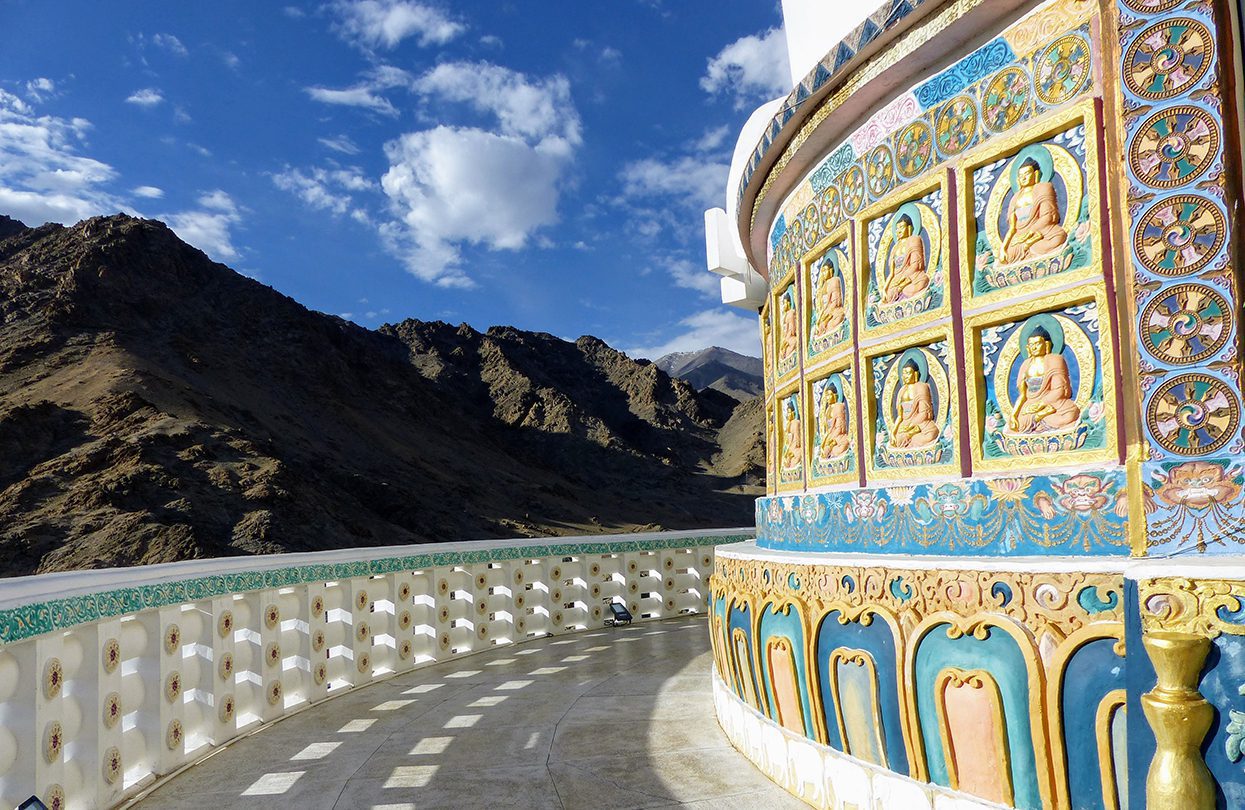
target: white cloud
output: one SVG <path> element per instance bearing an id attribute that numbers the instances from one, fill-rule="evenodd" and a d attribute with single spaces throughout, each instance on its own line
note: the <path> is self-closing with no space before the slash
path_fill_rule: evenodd
<path id="1" fill-rule="evenodd" d="M 381 227 L 388 247 L 403 258 L 410 273 L 443 286 L 473 286 L 460 267 L 460 243 L 481 244 L 495 250 L 523 248 L 534 231 L 557 222 L 558 187 L 566 167 L 568 153 L 558 144 L 551 151 L 542 142 L 532 146 L 520 138 L 477 129 L 440 126 L 431 130 L 407 134 L 385 146 L 391 165 L 381 181 L 396 220 Z"/>
<path id="2" fill-rule="evenodd" d="M 722 126 L 708 130 L 694 143 L 693 148 L 695 152 L 711 152 L 716 150 L 723 146 L 729 133 L 729 128 L 726 124 Z"/>
<path id="3" fill-rule="evenodd" d="M 374 184 L 357 169 L 335 169 L 313 168 L 307 171 L 288 167 L 285 171 L 271 176 L 276 187 L 295 194 L 306 204 L 317 209 L 328 210 L 337 216 L 349 212 L 354 201 L 351 192 L 374 190 Z"/>
<path id="4" fill-rule="evenodd" d="M 728 164 L 699 157 L 684 156 L 670 161 L 648 158 L 627 164 L 620 173 L 624 196 L 649 201 L 657 196 L 671 198 L 701 211 L 718 203 L 725 187 L 729 170 Z"/>
<path id="5" fill-rule="evenodd" d="M 318 138 L 319 143 L 332 150 L 343 154 L 352 155 L 358 155 L 361 149 L 345 134 L 331 138 Z"/>
<path id="6" fill-rule="evenodd" d="M 138 106 L 147 107 L 152 107 L 158 105 L 164 101 L 164 97 L 158 89 L 152 88 L 145 88 L 135 92 L 125 99 L 126 103 L 134 104 Z"/>
<path id="7" fill-rule="evenodd" d="M 441 64 L 420 78 L 414 85 L 417 91 L 449 101 L 468 103 L 479 112 L 496 115 L 502 134 L 538 139 L 561 138 L 570 146 L 578 145 L 581 139 L 579 118 L 571 103 L 569 81 L 563 76 L 559 75 L 536 81 L 529 80 L 524 74 L 485 62 L 475 63 L 456 62 Z"/>
<path id="8" fill-rule="evenodd" d="M 431 100 L 464 103 L 493 119 L 491 128 L 442 126 L 407 134 L 385 145 L 390 167 L 381 180 L 393 220 L 379 226 L 386 245 L 416 277 L 444 286 L 474 286 L 461 267 L 461 247 L 478 244 L 493 250 L 517 250 L 540 240 L 537 231 L 558 221 L 557 205 L 574 152 L 581 141 L 580 120 L 570 96 L 569 83 L 562 75 L 534 81 L 523 74 L 489 63 L 459 63 L 442 64 L 420 78 L 413 87 Z"/>
<path id="9" fill-rule="evenodd" d="M 319 87 L 309 87 L 305 89 L 313 100 L 335 105 L 360 107 L 393 117 L 397 117 L 399 113 L 392 103 L 380 93 L 398 87 L 410 88 L 414 78 L 404 70 L 388 65 L 380 65 L 367 73 L 362 81 L 348 88 L 338 89 Z"/>
<path id="10" fill-rule="evenodd" d="M 398 113 L 397 109 L 386 99 L 377 95 L 369 89 L 359 86 L 340 90 L 317 87 L 310 87 L 306 90 L 313 100 L 335 105 L 360 107 L 369 109 L 393 117 L 397 117 Z"/>
<path id="11" fill-rule="evenodd" d="M 157 187 L 144 185 L 136 187 L 131 191 L 134 195 L 142 198 L 153 199 L 161 199 L 164 195 L 164 191 Z"/>
<path id="12" fill-rule="evenodd" d="M 238 55 L 231 51 L 223 51 L 220 55 L 222 62 L 230 69 L 236 71 L 240 68 L 241 60 Z"/>
<path id="13" fill-rule="evenodd" d="M 232 228 L 242 222 L 241 212 L 231 197 L 221 189 L 201 194 L 196 208 L 160 216 L 182 240 L 202 250 L 215 260 L 235 260 L 241 257 L 232 240 Z"/>
<path id="14" fill-rule="evenodd" d="M 658 258 L 655 263 L 656 269 L 663 269 L 670 277 L 676 286 L 697 291 L 715 301 L 719 301 L 720 291 L 719 277 L 708 272 L 703 263 L 698 264 L 685 258 L 668 256 Z"/>
<path id="15" fill-rule="evenodd" d="M 735 109 L 744 109 L 752 103 L 770 99 L 788 93 L 791 87 L 785 34 L 781 28 L 772 28 L 762 34 L 743 37 L 728 45 L 709 60 L 705 74 L 700 81 L 701 88 L 712 95 L 725 94 L 733 96 Z"/>
<path id="16" fill-rule="evenodd" d="M 41 102 L 47 98 L 55 94 L 55 83 L 51 79 L 44 77 L 40 77 L 26 82 L 26 86 L 27 95 L 32 101 Z"/>
<path id="17" fill-rule="evenodd" d="M 0 211 L 35 226 L 50 222 L 71 224 L 88 217 L 125 209 L 125 204 L 107 190 L 107 184 L 116 179 L 118 173 L 110 165 L 77 153 L 91 125 L 86 119 L 38 115 L 31 106 L 14 95 L 0 89 Z"/>
<path id="18" fill-rule="evenodd" d="M 188 56 L 188 51 L 179 38 L 172 34 L 164 33 L 157 33 L 152 38 L 153 44 L 175 55 L 183 57 Z"/>
<path id="19" fill-rule="evenodd" d="M 337 30 L 345 41 L 364 50 L 373 50 L 379 48 L 392 49 L 407 38 L 416 37 L 419 45 L 424 46 L 445 44 L 465 31 L 467 27 L 462 23 L 452 19 L 439 9 L 426 3 L 409 0 L 338 0 L 330 6 L 338 17 Z"/>
<path id="20" fill-rule="evenodd" d="M 711 309 L 698 312 L 678 322 L 684 329 L 673 337 L 656 345 L 624 349 L 629 356 L 654 360 L 672 352 L 696 351 L 713 346 L 725 348 L 742 354 L 756 357 L 760 356 L 759 326 L 755 316 L 739 314 L 722 309 Z"/>

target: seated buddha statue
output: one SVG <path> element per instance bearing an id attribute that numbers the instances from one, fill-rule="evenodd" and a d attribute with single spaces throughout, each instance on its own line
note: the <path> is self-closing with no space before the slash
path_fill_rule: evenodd
<path id="1" fill-rule="evenodd" d="M 846 403 L 839 401 L 837 389 L 832 385 L 828 385 L 823 395 L 818 415 L 818 431 L 820 438 L 820 444 L 818 448 L 818 458 L 823 461 L 837 457 L 847 452 L 850 447 L 848 416 Z"/>
<path id="2" fill-rule="evenodd" d="M 929 384 L 920 380 L 920 373 L 916 363 L 908 361 L 901 370 L 902 385 L 899 394 L 891 444 L 898 448 L 921 448 L 938 441 L 940 430 L 935 422 L 932 394 Z"/>
<path id="3" fill-rule="evenodd" d="M 1054 185 L 1040 180 L 1040 166 L 1030 157 L 1017 169 L 1017 187 L 1009 205 L 1007 218 L 1008 230 L 1002 242 L 1003 262 L 1007 264 L 1020 262 L 1052 253 L 1066 243 L 1068 234 L 1061 224 L 1061 215 Z"/>
<path id="4" fill-rule="evenodd" d="M 795 406 L 788 402 L 787 407 L 787 415 L 785 420 L 785 433 L 783 445 L 783 455 L 781 461 L 781 468 L 789 470 L 799 469 L 803 459 L 802 450 L 802 424 Z"/>
<path id="5" fill-rule="evenodd" d="M 889 277 L 882 289 L 882 303 L 891 303 L 914 298 L 930 286 L 930 280 L 926 268 L 926 254 L 924 242 L 920 236 L 913 233 L 913 224 L 909 216 L 905 214 L 899 217 L 896 224 L 895 242 L 889 258 Z"/>
<path id="6" fill-rule="evenodd" d="M 798 344 L 797 323 L 797 318 L 793 304 L 789 296 L 781 295 L 779 331 L 778 338 L 778 356 L 780 360 L 797 351 Z"/>
<path id="7" fill-rule="evenodd" d="M 1075 400 L 1067 364 L 1061 354 L 1051 354 L 1052 343 L 1048 333 L 1040 327 L 1033 330 L 1026 343 L 1027 357 L 1023 362 L 1019 371 L 1019 391 L 1009 426 L 1015 433 L 1045 433 L 1070 427 L 1080 421 L 1081 411 Z"/>
<path id="8" fill-rule="evenodd" d="M 846 316 L 843 298 L 843 281 L 828 263 L 819 275 L 814 297 L 815 314 L 811 332 L 814 337 L 824 336 L 844 322 Z"/>

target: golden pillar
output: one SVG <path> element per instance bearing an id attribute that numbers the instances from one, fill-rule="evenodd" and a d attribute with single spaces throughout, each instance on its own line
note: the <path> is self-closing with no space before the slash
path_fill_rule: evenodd
<path id="1" fill-rule="evenodd" d="M 1157 683 L 1154 689 L 1140 698 L 1143 710 L 1156 738 L 1156 751 L 1148 772 L 1146 783 L 1147 807 L 1152 808 L 1179 808 L 1183 810 L 1215 810 L 1215 783 L 1201 755 L 1200 745 L 1213 723 L 1213 709 L 1198 691 L 1199 677 L 1210 647 L 1210 638 L 1186 633 L 1156 631 L 1143 635 L 1143 643 L 1156 671 Z"/>

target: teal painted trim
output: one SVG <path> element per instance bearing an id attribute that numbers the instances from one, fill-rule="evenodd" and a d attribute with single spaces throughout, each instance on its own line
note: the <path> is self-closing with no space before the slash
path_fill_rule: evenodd
<path id="1" fill-rule="evenodd" d="M 628 553 L 740 543 L 754 539 L 748 534 L 724 534 L 659 539 L 570 544 L 549 544 L 421 554 L 351 562 L 296 566 L 286 568 L 198 577 L 131 588 L 119 588 L 62 599 L 56 599 L 0 610 L 0 645 L 6 645 L 80 625 L 170 605 L 200 601 L 224 595 L 412 570 L 546 557 Z"/>

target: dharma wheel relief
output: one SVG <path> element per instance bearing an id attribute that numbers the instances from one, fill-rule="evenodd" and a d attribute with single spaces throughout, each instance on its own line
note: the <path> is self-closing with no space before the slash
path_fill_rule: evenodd
<path id="1" fill-rule="evenodd" d="M 729 737 L 777 781 L 815 806 L 1085 808 L 1245 807 L 1245 458 L 1240 355 L 1241 251 L 1232 231 L 1242 215 L 1241 9 L 1225 0 L 1050 0 L 1020 3 L 928 1 L 883 7 L 824 53 L 760 136 L 731 189 L 744 256 L 770 283 L 762 311 L 772 492 L 757 502 L 757 542 L 720 550 L 712 585 L 718 713 Z"/>

